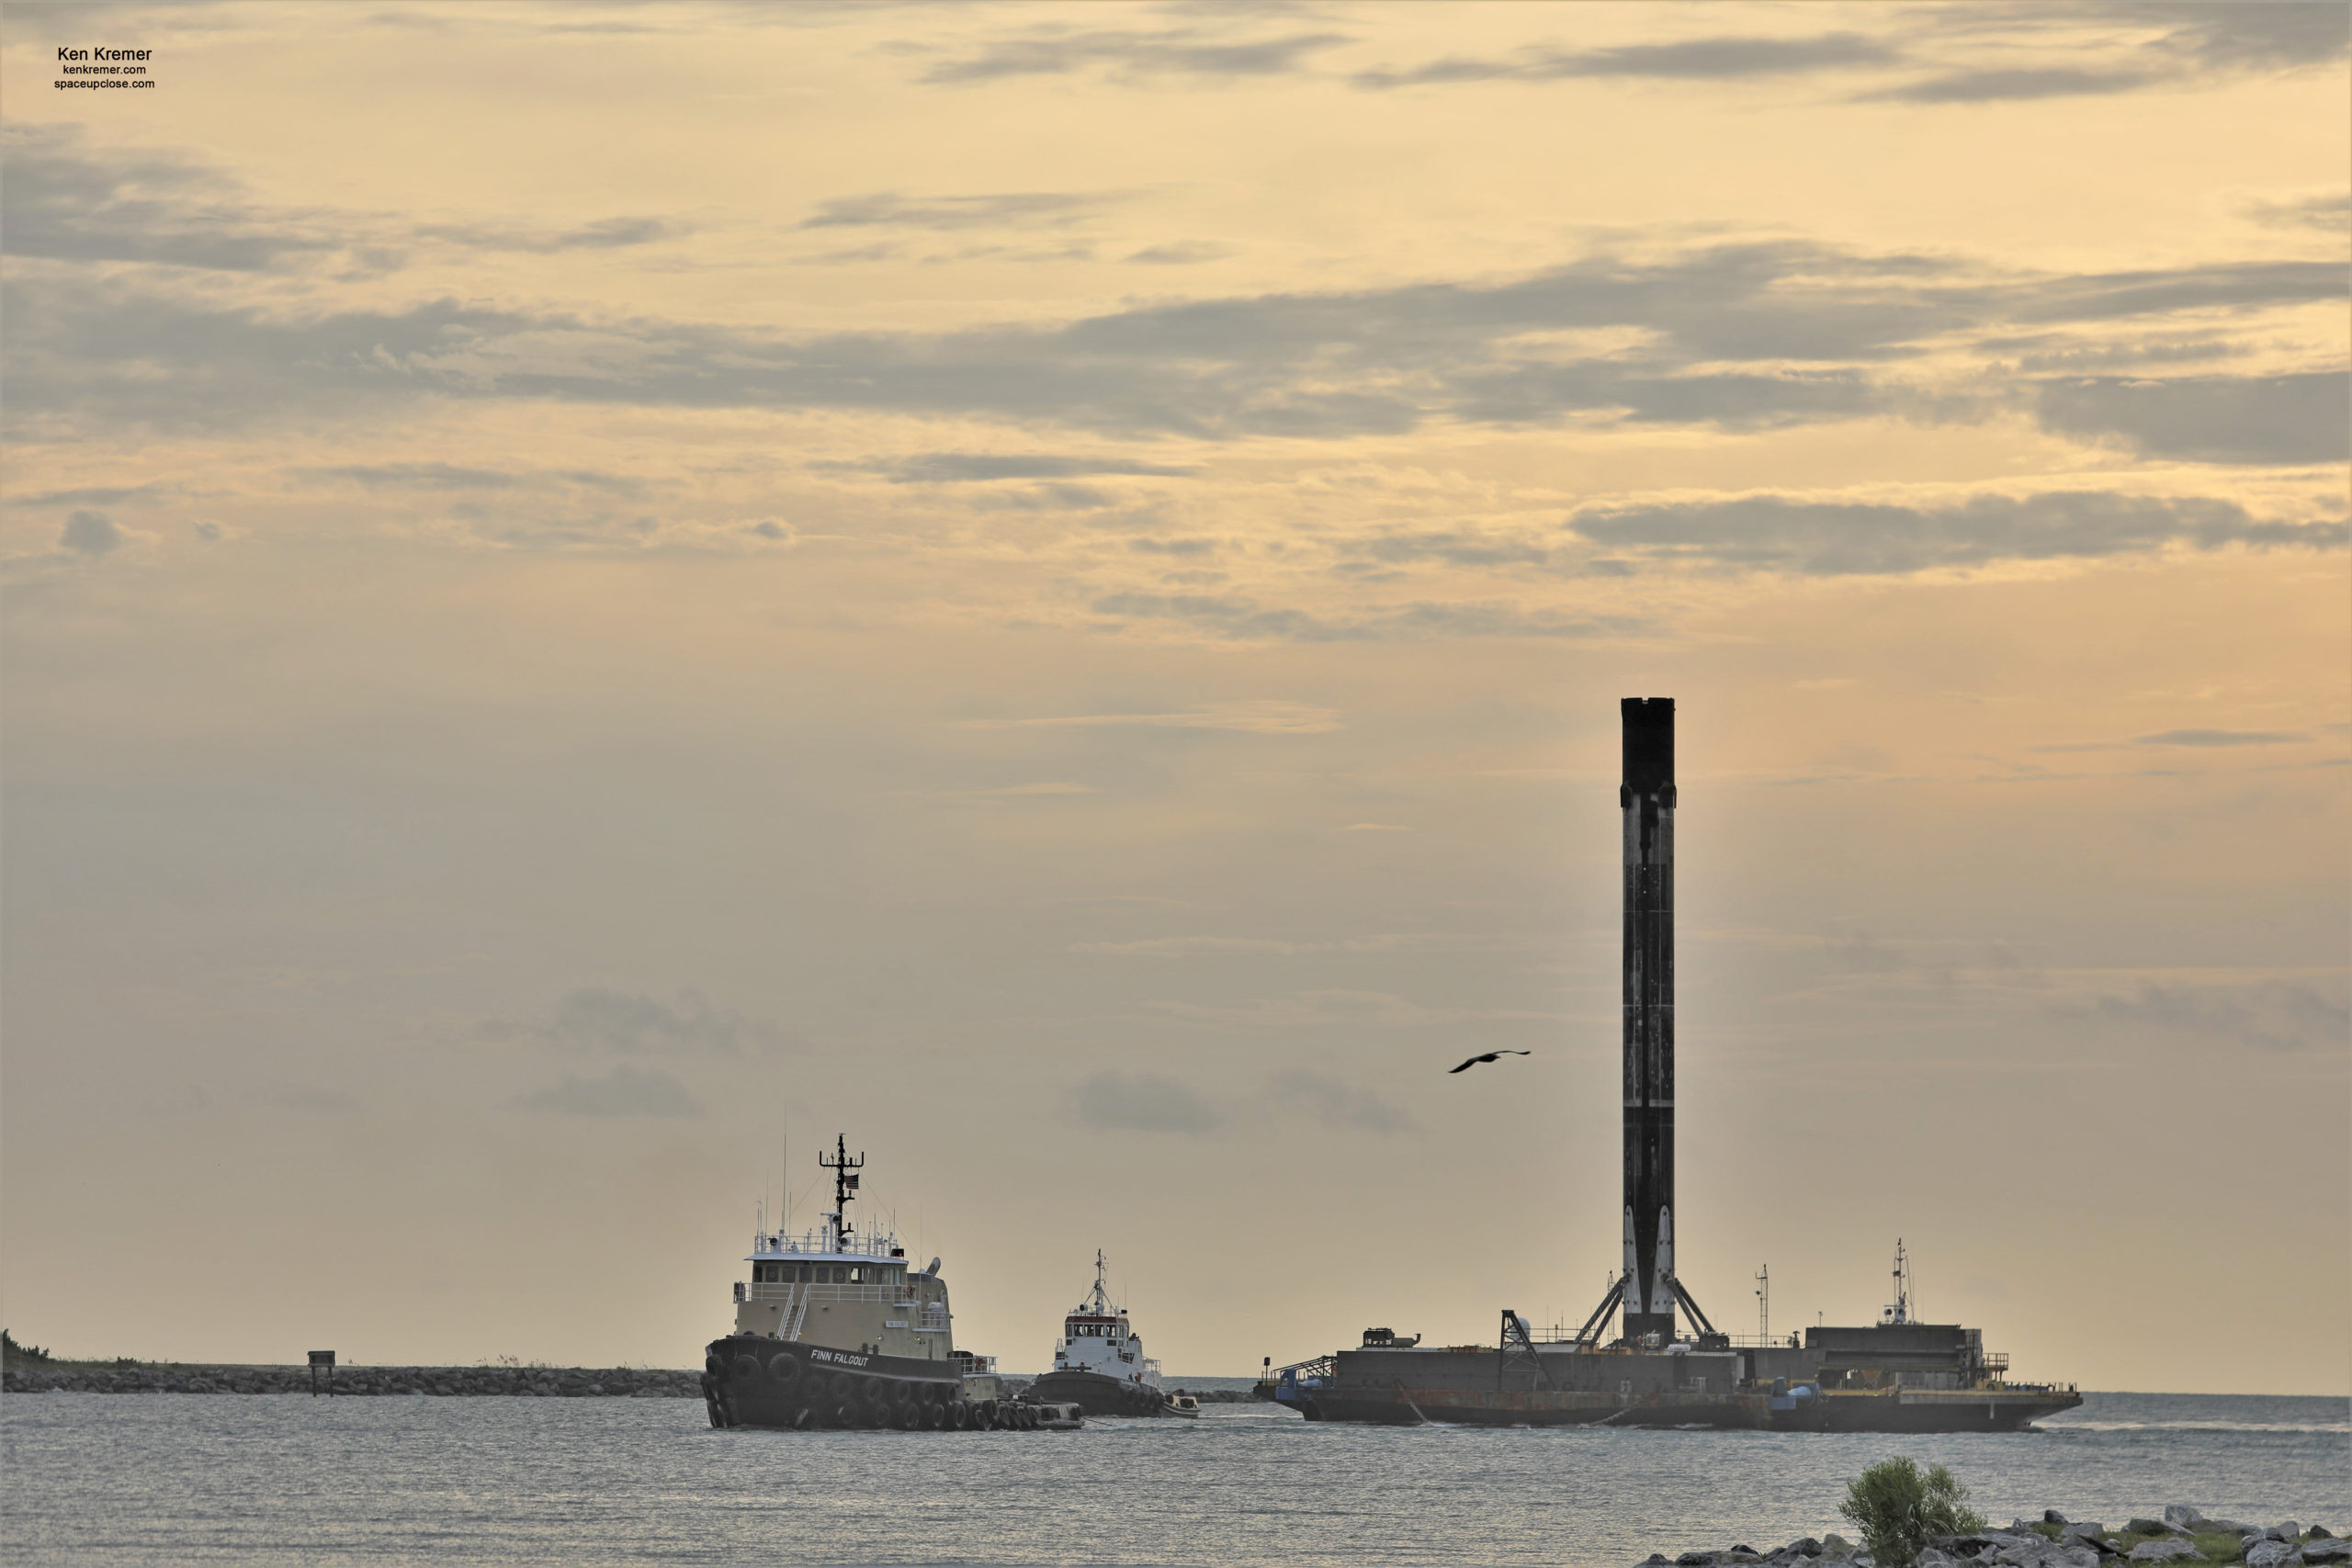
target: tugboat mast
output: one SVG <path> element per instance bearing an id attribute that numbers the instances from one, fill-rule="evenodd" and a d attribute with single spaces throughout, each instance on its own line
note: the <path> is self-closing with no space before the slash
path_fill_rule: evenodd
<path id="1" fill-rule="evenodd" d="M 846 1218 L 846 1205 L 859 1186 L 859 1176 L 855 1173 L 865 1162 L 863 1152 L 854 1159 L 846 1155 L 845 1136 L 837 1134 L 837 1151 L 835 1158 L 828 1159 L 820 1153 L 820 1166 L 834 1171 L 836 1182 L 836 1209 L 824 1216 L 830 1223 L 833 1252 L 847 1252 L 854 1232 Z"/>
<path id="2" fill-rule="evenodd" d="M 1098 1247 L 1097 1259 L 1097 1274 L 1091 1299 L 1093 1313 L 1099 1315 L 1109 1316 L 1110 1313 L 1104 1280 L 1105 1260 L 1103 1252 Z"/>

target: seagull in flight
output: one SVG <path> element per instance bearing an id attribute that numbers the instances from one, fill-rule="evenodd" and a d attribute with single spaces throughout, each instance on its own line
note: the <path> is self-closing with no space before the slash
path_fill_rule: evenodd
<path id="1" fill-rule="evenodd" d="M 1449 1069 L 1449 1075 L 1461 1073 L 1476 1065 L 1496 1063 L 1501 1055 L 1531 1055 L 1532 1052 L 1522 1050 L 1498 1050 L 1470 1057 L 1455 1067 Z"/>

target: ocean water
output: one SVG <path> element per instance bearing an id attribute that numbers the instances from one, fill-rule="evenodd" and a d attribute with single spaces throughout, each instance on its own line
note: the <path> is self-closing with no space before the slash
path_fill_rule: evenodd
<path id="1" fill-rule="evenodd" d="M 1311 1424 L 1269 1404 L 1207 1405 L 1200 1421 L 1099 1421 L 1079 1433 L 791 1434 L 711 1430 L 699 1400 L 38 1394 L 0 1403 L 0 1554 L 8 1563 L 1084 1564 L 1373 1563 L 1630 1565 L 1652 1551 L 1772 1545 L 1836 1529 L 1845 1478 L 1898 1451 L 1951 1466 L 1996 1523 L 2050 1506 L 2110 1523 L 2181 1501 L 2225 1517 L 2352 1529 L 2352 1425 L 2342 1399 L 2104 1394 L 2029 1433 L 1924 1438 L 1591 1429 L 1382 1428 Z"/>

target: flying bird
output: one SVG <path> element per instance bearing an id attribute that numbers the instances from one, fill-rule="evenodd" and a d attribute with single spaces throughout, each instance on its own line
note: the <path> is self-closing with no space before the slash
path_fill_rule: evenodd
<path id="1" fill-rule="evenodd" d="M 1522 1050 L 1498 1050 L 1473 1056 L 1449 1071 L 1449 1075 L 1461 1073 L 1472 1066 L 1483 1063 L 1496 1063 L 1499 1056 L 1505 1055 L 1530 1055 L 1532 1052 Z"/>

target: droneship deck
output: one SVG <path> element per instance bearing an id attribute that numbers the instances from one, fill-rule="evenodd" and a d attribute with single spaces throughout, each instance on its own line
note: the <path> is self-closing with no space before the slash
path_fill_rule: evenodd
<path id="1" fill-rule="evenodd" d="M 1733 1348 L 1724 1335 L 1651 1348 L 1534 1341 L 1507 1315 L 1502 1346 L 1426 1347 L 1374 1329 L 1361 1347 L 1283 1370 L 1260 1392 L 1309 1419 L 1390 1424 L 1571 1425 L 1890 1432 L 2011 1431 L 2082 1402 L 2072 1387 L 2007 1384 L 1975 1349 L 1976 1334 L 1955 1326 L 1904 1324 L 1891 1327 L 1810 1330 L 1807 1343 Z"/>

